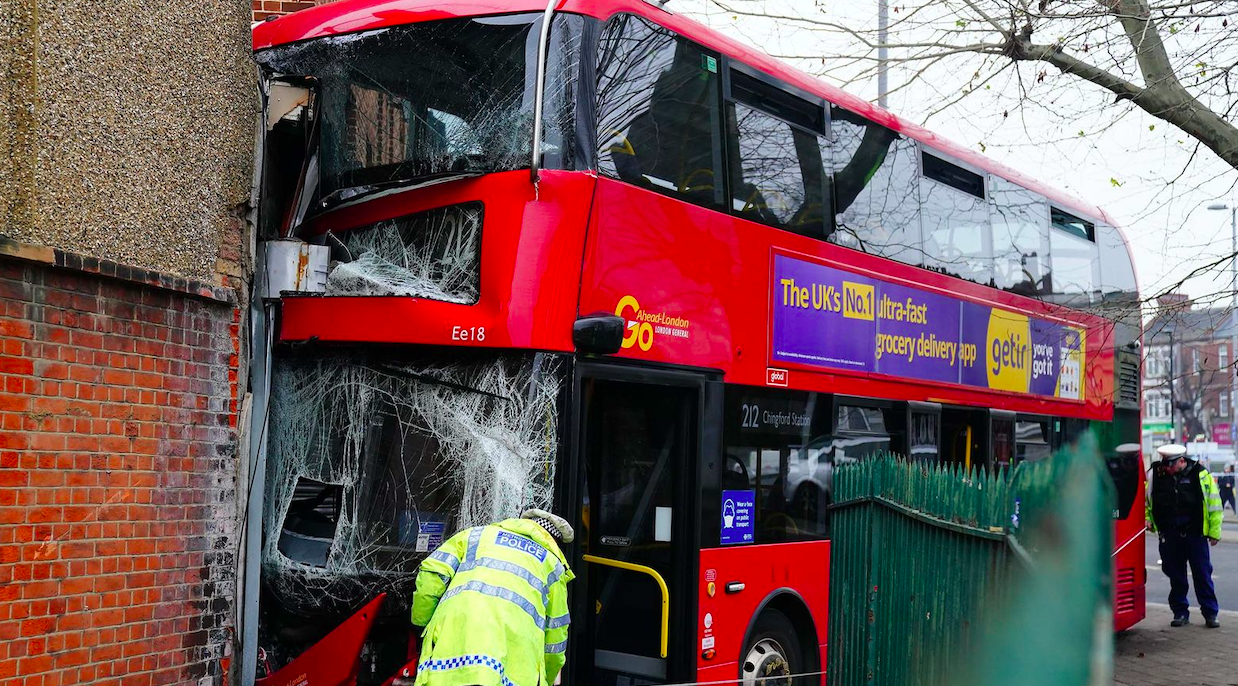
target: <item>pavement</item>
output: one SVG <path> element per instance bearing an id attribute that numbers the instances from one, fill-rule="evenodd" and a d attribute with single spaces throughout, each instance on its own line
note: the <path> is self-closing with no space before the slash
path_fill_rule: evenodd
<path id="1" fill-rule="evenodd" d="M 1115 636 L 1114 686 L 1238 686 L 1238 612 L 1224 608 L 1238 609 L 1238 516 L 1226 510 L 1221 543 L 1211 549 L 1214 582 L 1222 609 L 1219 617 L 1222 626 L 1218 629 L 1206 629 L 1192 590 L 1188 597 L 1192 606 L 1191 625 L 1179 628 L 1169 627 L 1173 615 L 1167 604 L 1168 581 L 1160 570 L 1155 534 L 1147 536 L 1146 561 L 1148 572 L 1146 618 L 1131 629 Z"/>
<path id="2" fill-rule="evenodd" d="M 1131 629 L 1115 636 L 1114 686 L 1238 686 L 1238 665 L 1233 658 L 1238 641 L 1238 612 L 1222 610 L 1219 616 L 1221 628 L 1207 629 L 1197 611 L 1192 613 L 1192 624 L 1179 628 L 1169 627 L 1173 615 L 1167 605 L 1148 602 L 1146 619 Z"/>

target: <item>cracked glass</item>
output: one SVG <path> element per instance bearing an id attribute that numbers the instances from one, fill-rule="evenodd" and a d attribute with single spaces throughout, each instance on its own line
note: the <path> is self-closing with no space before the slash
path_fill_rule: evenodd
<path id="1" fill-rule="evenodd" d="M 530 166 L 538 39 L 541 13 L 439 20 L 319 39 L 270 49 L 258 54 L 258 61 L 273 72 L 311 78 L 317 87 L 318 183 L 319 210 L 371 192 L 439 176 L 506 171 Z M 548 167 L 562 166 L 573 138 L 575 89 L 582 18 L 563 14 L 556 16 L 549 41 L 543 153 Z"/>
<path id="2" fill-rule="evenodd" d="M 558 406 L 565 366 L 559 358 L 543 354 L 483 354 L 446 359 L 391 353 L 326 352 L 279 358 L 273 370 L 262 563 L 264 584 L 285 610 L 303 616 L 346 610 L 385 591 L 394 605 L 407 607 L 419 561 L 457 530 L 519 515 L 527 507 L 551 508 L 558 441 Z"/>

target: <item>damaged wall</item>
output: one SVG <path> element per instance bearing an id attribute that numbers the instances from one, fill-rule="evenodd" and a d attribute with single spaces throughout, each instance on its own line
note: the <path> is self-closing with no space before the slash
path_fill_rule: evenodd
<path id="1" fill-rule="evenodd" d="M 191 5 L 115 0 L 106 4 L 5 0 L 0 6 L 0 176 L 5 179 L 5 199 L 0 201 L 0 235 L 167 273 L 218 283 L 240 276 L 231 232 L 249 200 L 257 103 L 254 68 L 250 56 L 249 12 L 243 4 L 218 0 Z"/>
<path id="2" fill-rule="evenodd" d="M 34 684 L 105 683 L 218 685 L 226 681 L 220 662 L 232 639 L 238 541 L 238 393 L 246 387 L 246 356 L 242 321 L 252 269 L 252 231 L 247 220 L 258 109 L 248 10 L 242 3 L 215 1 L 185 5 L 117 0 L 103 4 L 0 0 L 0 386 L 0 682 Z"/>
<path id="3" fill-rule="evenodd" d="M 225 290 L 196 286 L 193 294 L 117 280 L 51 265 L 0 259 L 0 526 L 0 682 L 19 675 L 26 684 L 112 683 L 217 685 L 224 682 L 219 663 L 229 639 L 237 536 L 235 463 L 236 311 Z"/>

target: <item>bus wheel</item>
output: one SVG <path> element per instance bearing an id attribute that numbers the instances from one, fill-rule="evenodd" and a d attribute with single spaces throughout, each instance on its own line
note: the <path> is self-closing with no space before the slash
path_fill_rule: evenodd
<path id="1" fill-rule="evenodd" d="M 805 663 L 801 656 L 799 642 L 793 626 L 784 614 L 776 610 L 769 609 L 763 612 L 756 626 L 751 644 L 745 653 L 740 665 L 741 686 L 793 686 L 792 675 L 804 672 Z"/>

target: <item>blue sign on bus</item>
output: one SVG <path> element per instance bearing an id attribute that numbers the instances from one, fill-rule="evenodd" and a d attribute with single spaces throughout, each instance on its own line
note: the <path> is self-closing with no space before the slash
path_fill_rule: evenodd
<path id="1" fill-rule="evenodd" d="M 755 517 L 755 490 L 724 490 L 722 494 L 722 517 L 720 535 L 720 543 L 724 545 L 731 544 L 752 543 L 754 539 Z"/>

